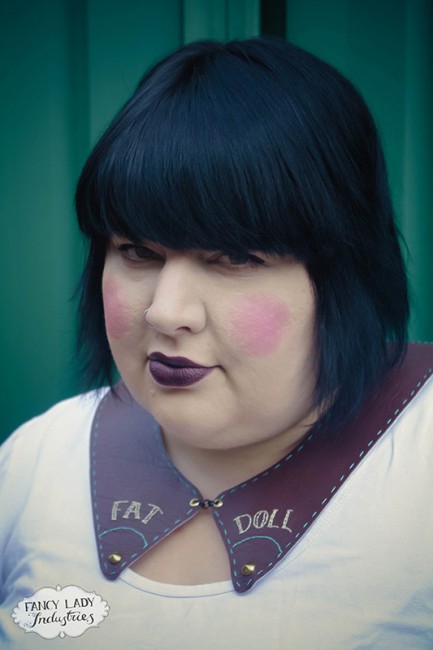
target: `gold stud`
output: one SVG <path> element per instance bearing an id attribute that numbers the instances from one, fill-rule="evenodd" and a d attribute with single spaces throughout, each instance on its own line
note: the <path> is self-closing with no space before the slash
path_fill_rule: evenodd
<path id="1" fill-rule="evenodd" d="M 122 559 L 122 555 L 120 553 L 116 552 L 110 554 L 107 559 L 111 564 L 116 564 L 120 563 Z"/>
<path id="2" fill-rule="evenodd" d="M 243 565 L 241 570 L 242 574 L 246 576 L 250 575 L 255 572 L 256 566 L 254 563 L 247 563 Z"/>
<path id="3" fill-rule="evenodd" d="M 219 508 L 222 507 L 223 503 L 223 500 L 219 498 L 218 498 L 213 501 L 213 505 L 215 508 Z"/>
<path id="4" fill-rule="evenodd" d="M 190 500 L 189 505 L 193 507 L 196 507 L 200 505 L 200 503 L 199 499 L 195 498 L 194 498 Z"/>

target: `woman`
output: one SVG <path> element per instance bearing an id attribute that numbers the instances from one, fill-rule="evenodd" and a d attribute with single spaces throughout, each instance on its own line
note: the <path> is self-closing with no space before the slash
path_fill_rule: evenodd
<path id="1" fill-rule="evenodd" d="M 431 449 L 429 438 L 432 349 L 413 345 L 406 356 L 407 288 L 378 135 L 365 103 L 350 83 L 326 63 L 287 43 L 265 39 L 228 43 L 194 43 L 172 54 L 150 71 L 94 149 L 81 174 L 76 199 L 79 224 L 91 243 L 81 286 L 81 350 L 90 384 L 114 383 L 115 366 L 122 380 L 110 390 L 103 389 L 62 403 L 17 431 L 4 448 L 5 539 L 3 543 L 4 644 L 32 648 L 55 623 L 38 612 L 18 623 L 37 604 L 25 599 L 42 587 L 77 585 L 88 594 L 75 604 L 83 616 L 89 599 L 100 595 L 111 608 L 99 625 L 88 617 L 81 637 L 65 618 L 66 636 L 57 643 L 105 648 L 114 639 L 131 648 L 209 647 L 334 648 L 427 648 L 432 646 L 432 569 L 427 557 L 433 540 L 431 518 L 425 518 Z M 57 598 L 37 600 L 54 609 Z"/>

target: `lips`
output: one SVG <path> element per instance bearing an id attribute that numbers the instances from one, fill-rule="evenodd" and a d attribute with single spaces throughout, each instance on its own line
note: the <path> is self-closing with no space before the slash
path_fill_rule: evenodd
<path id="1" fill-rule="evenodd" d="M 161 385 L 175 387 L 184 387 L 192 385 L 200 381 L 214 370 L 215 366 L 208 367 L 203 366 L 183 357 L 168 357 L 163 354 L 158 352 L 154 352 L 149 355 L 149 371 L 154 380 Z"/>

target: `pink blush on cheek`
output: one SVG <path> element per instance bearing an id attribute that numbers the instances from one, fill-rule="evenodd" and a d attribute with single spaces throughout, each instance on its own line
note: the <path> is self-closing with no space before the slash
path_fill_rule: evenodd
<path id="1" fill-rule="evenodd" d="M 128 323 L 129 321 L 126 307 L 122 300 L 119 290 L 115 283 L 108 281 L 103 283 L 103 298 L 105 321 L 107 333 L 108 337 L 114 339 L 121 339 L 126 333 L 128 329 Z"/>
<path id="2" fill-rule="evenodd" d="M 259 357 L 271 354 L 278 348 L 289 320 L 289 312 L 284 302 L 275 298 L 258 294 L 249 294 L 241 299 L 232 309 L 229 315 L 229 320 L 234 339 L 238 347 L 250 355 Z"/>

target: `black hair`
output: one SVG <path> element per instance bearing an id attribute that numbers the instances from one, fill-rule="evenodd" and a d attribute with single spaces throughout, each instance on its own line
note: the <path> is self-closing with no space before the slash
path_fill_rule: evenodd
<path id="1" fill-rule="evenodd" d="M 86 361 L 86 376 L 90 383 L 113 382 L 113 361 L 105 333 L 101 289 L 101 281 L 107 242 L 114 233 L 138 242 L 144 238 L 177 250 L 202 249 L 230 252 L 259 251 L 293 255 L 305 264 L 316 291 L 317 309 L 316 337 L 318 364 L 315 405 L 328 404 L 319 424 L 335 431 L 352 415 L 386 370 L 404 355 L 409 307 L 406 276 L 395 224 L 383 154 L 374 121 L 359 92 L 337 70 L 308 52 L 287 42 L 266 37 L 225 43 L 206 41 L 189 44 L 166 58 L 145 75 L 137 89 L 98 142 L 83 169 L 75 200 L 80 228 L 91 239 L 88 260 L 81 281 L 79 346 Z"/>

